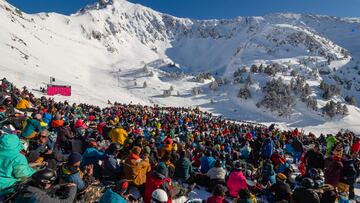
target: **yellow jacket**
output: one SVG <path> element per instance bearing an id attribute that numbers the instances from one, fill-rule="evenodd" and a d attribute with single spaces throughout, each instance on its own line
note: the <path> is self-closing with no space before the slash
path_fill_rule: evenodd
<path id="1" fill-rule="evenodd" d="M 112 142 L 116 142 L 122 145 L 123 145 L 128 135 L 126 131 L 122 128 L 115 128 L 110 131 L 109 136 Z"/>
<path id="2" fill-rule="evenodd" d="M 17 102 L 16 109 L 20 109 L 18 110 L 23 109 L 31 108 L 30 102 L 25 99 L 21 99 L 18 103 Z"/>

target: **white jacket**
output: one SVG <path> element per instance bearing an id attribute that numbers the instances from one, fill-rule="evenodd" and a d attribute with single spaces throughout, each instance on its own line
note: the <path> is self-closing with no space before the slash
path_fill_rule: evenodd
<path id="1" fill-rule="evenodd" d="M 221 167 L 217 168 L 219 167 L 214 167 L 212 168 L 207 172 L 207 176 L 211 179 L 218 179 L 225 180 L 226 172 L 227 171 L 223 168 Z"/>

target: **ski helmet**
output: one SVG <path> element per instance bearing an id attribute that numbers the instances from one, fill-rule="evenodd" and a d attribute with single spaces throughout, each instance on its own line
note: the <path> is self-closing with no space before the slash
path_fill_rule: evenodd
<path id="1" fill-rule="evenodd" d="M 314 183 L 312 179 L 310 178 L 304 178 L 301 182 L 302 187 L 307 188 L 313 188 L 314 187 Z"/>
<path id="2" fill-rule="evenodd" d="M 47 184 L 52 184 L 57 178 L 57 174 L 55 170 L 48 168 L 46 168 L 39 171 L 38 171 L 32 175 L 32 180 L 35 185 L 44 186 Z"/>
<path id="3" fill-rule="evenodd" d="M 164 190 L 160 189 L 157 189 L 153 191 L 152 196 L 151 203 L 166 203 L 168 200 L 168 196 L 166 192 Z"/>

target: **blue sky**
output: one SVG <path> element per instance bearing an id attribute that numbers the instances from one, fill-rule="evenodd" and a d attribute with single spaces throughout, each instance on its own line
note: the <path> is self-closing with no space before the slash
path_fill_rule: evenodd
<path id="1" fill-rule="evenodd" d="M 132 2 L 139 3 L 152 8 L 155 10 L 181 17 L 186 17 L 198 19 L 227 18 L 233 18 L 237 16 L 244 16 L 263 15 L 271 13 L 280 12 L 312 13 L 336 16 L 341 16 L 360 17 L 360 0 L 129 0 Z M 95 2 L 95 0 L 8 0 L 8 2 L 28 13 L 47 12 L 55 12 L 65 14 L 67 15 L 75 12 L 86 5 Z"/>

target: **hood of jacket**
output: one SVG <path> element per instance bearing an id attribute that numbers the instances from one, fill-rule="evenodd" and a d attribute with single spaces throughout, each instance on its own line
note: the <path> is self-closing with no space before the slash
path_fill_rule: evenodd
<path id="1" fill-rule="evenodd" d="M 13 134 L 6 134 L 2 136 L 0 136 L 0 152 L 2 151 L 6 151 L 19 152 L 24 149 L 24 148 L 18 136 Z"/>

